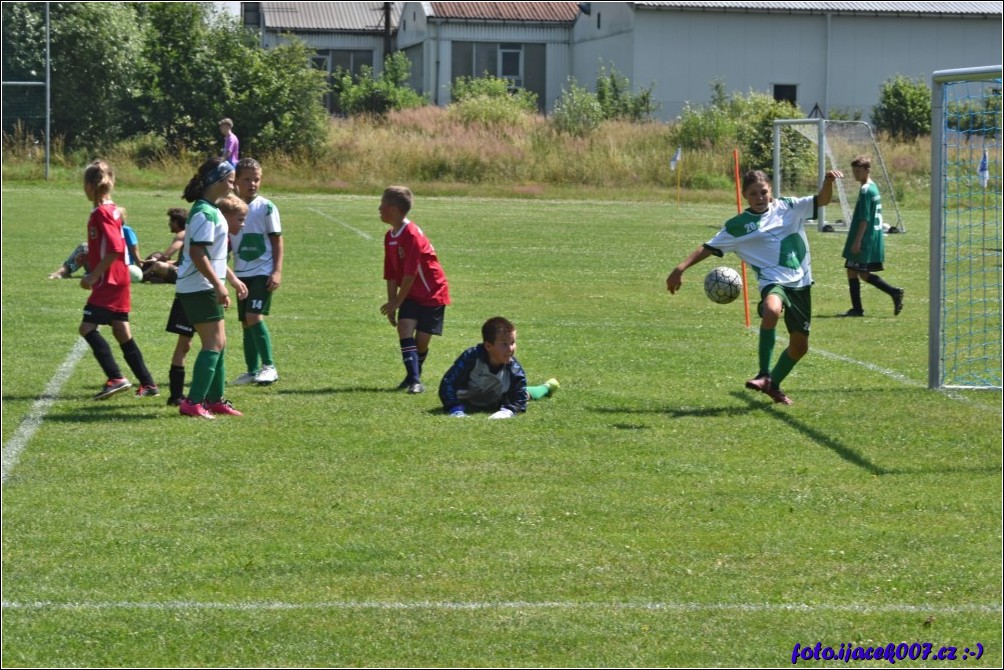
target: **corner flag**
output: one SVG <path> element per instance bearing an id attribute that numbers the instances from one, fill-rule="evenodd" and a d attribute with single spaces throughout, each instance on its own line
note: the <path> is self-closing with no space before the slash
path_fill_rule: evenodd
<path id="1" fill-rule="evenodd" d="M 674 155 L 670 160 L 670 167 L 671 171 L 675 171 L 677 163 L 681 160 L 682 152 L 682 147 L 678 147 Z"/>
<path id="2" fill-rule="evenodd" d="M 977 172 L 982 189 L 986 189 L 989 181 L 988 160 L 988 153 L 985 147 L 983 153 Z"/>

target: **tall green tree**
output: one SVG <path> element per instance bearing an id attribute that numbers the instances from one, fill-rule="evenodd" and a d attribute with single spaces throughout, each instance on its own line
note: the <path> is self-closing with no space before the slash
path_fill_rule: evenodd
<path id="1" fill-rule="evenodd" d="M 872 109 L 872 121 L 876 129 L 899 139 L 910 140 L 922 135 L 928 135 L 931 131 L 931 90 L 924 81 L 898 75 L 884 82 L 880 94 L 880 102 Z"/>
<path id="2" fill-rule="evenodd" d="M 137 74 L 141 59 L 142 35 L 135 12 L 127 3 L 50 3 L 50 29 L 52 133 L 63 136 L 67 146 L 98 150 L 121 138 L 131 122 L 131 102 L 136 93 Z M 5 81 L 10 76 L 26 76 L 39 81 L 45 78 L 45 3 L 3 3 L 3 64 Z"/>

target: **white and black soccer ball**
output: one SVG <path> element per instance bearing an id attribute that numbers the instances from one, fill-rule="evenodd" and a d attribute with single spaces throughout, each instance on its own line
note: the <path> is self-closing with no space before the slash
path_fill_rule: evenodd
<path id="1" fill-rule="evenodd" d="M 138 283 L 142 282 L 143 278 L 143 273 L 141 269 L 136 265 L 129 265 L 128 267 L 130 276 L 133 283 Z"/>
<path id="2" fill-rule="evenodd" d="M 743 284 L 740 274 L 731 268 L 723 266 L 715 268 L 706 275 L 704 282 L 705 293 L 711 301 L 720 304 L 726 304 L 732 302 L 741 294 Z"/>

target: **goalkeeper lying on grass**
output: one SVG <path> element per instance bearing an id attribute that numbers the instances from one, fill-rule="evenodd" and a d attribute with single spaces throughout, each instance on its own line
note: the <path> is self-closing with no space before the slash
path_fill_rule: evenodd
<path id="1" fill-rule="evenodd" d="M 557 379 L 549 379 L 543 385 L 528 387 L 525 372 L 514 356 L 516 348 L 516 330 L 514 324 L 502 317 L 494 317 L 483 323 L 482 332 L 483 343 L 465 350 L 443 377 L 439 389 L 439 395 L 445 409 L 452 417 L 465 417 L 468 411 L 492 412 L 489 418 L 494 419 L 510 418 L 526 410 L 528 400 L 543 398 L 559 388 Z"/>

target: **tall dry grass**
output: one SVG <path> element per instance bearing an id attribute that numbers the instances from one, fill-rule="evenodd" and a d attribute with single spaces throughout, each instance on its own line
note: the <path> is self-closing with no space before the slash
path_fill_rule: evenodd
<path id="1" fill-rule="evenodd" d="M 385 119 L 331 118 L 326 142 L 309 156 L 270 155 L 256 156 L 265 166 L 271 188 L 294 191 L 378 192 L 389 183 L 404 183 L 428 193 L 478 193 L 496 195 L 571 197 L 594 193 L 610 197 L 665 197 L 666 189 L 676 191 L 678 179 L 682 198 L 692 200 L 719 199 L 734 194 L 732 147 L 709 148 L 685 153 L 675 173 L 668 166 L 675 149 L 672 125 L 657 122 L 639 123 L 608 121 L 583 139 L 556 132 L 545 117 L 527 114 L 504 123 L 488 123 L 441 108 L 430 106 L 390 113 Z M 152 188 L 177 188 L 188 181 L 203 156 L 184 151 L 159 148 L 153 138 L 140 138 L 117 147 L 106 155 L 118 171 L 119 180 Z M 907 143 L 880 140 L 880 147 L 900 197 L 926 197 L 929 180 L 929 138 Z M 3 136 L 4 180 L 42 180 L 42 157 L 31 138 Z M 49 179 L 79 181 L 79 171 L 93 156 L 65 152 L 57 141 Z"/>

